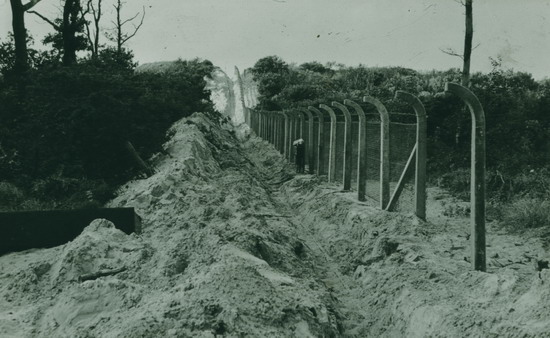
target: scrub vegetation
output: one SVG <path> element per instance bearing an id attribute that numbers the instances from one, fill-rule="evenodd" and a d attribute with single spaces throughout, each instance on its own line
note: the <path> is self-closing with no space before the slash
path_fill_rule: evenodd
<path id="1" fill-rule="evenodd" d="M 257 108 L 265 110 L 280 110 L 348 99 L 360 102 L 363 96 L 368 95 L 375 97 L 384 103 L 389 111 L 398 112 L 408 108 L 393 99 L 396 90 L 403 90 L 418 96 L 426 107 L 428 118 L 428 139 L 429 177 L 433 184 L 437 184 L 464 199 L 469 198 L 470 132 L 470 113 L 459 99 L 444 94 L 444 82 L 461 82 L 461 70 L 420 72 L 400 67 L 370 67 L 363 65 L 353 67 L 332 63 L 307 62 L 300 65 L 290 64 L 275 55 L 261 59 L 250 69 L 258 84 L 260 102 Z M 487 132 L 487 187 L 492 213 L 504 218 L 505 223 L 515 228 L 529 228 L 549 225 L 548 218 L 541 217 L 540 213 L 547 213 L 542 202 L 550 197 L 547 189 L 550 182 L 548 159 L 550 154 L 550 80 L 535 81 L 531 74 L 504 69 L 499 59 L 493 59 L 493 70 L 489 74 L 477 73 L 471 74 L 469 87 L 478 96 L 485 111 Z M 525 208 L 524 213 L 513 213 L 518 208 Z M 514 221 L 510 221 L 510 214 L 516 214 Z M 526 209 L 526 201 L 534 206 Z"/>
<path id="2" fill-rule="evenodd" d="M 57 56 L 31 49 L 31 67 L 22 76 L 13 70 L 13 41 L 8 39 L 0 44 L 0 108 L 0 198 L 3 210 L 97 207 L 112 197 L 117 186 L 147 171 L 136 161 L 136 157 L 147 159 L 161 150 L 168 128 L 176 121 L 197 111 L 214 113 L 204 79 L 212 73 L 214 66 L 207 60 L 177 61 L 170 73 L 136 73 L 132 53 L 126 49 L 120 52 L 113 48 L 104 48 L 97 57 L 82 57 L 77 63 L 67 66 Z"/>

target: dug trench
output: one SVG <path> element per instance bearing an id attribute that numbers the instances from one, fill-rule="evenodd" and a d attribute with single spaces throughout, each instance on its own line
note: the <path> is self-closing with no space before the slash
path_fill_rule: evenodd
<path id="1" fill-rule="evenodd" d="M 444 203 L 459 203 L 440 190 L 430 189 L 428 222 L 421 221 L 411 214 L 384 212 L 369 203 L 357 202 L 353 192 L 342 192 L 339 186 L 312 175 L 296 175 L 293 169 L 272 146 L 250 133 L 246 126 L 235 127 L 226 121 L 214 121 L 202 114 L 195 114 L 174 124 L 164 152 L 154 159 L 155 175 L 127 183 L 108 207 L 134 207 L 141 216 L 143 233 L 126 235 L 104 220 L 96 220 L 75 240 L 59 247 L 10 254 L 0 257 L 0 337 L 300 337 L 427 337 L 547 336 L 550 329 L 550 274 L 548 269 L 537 269 L 534 265 L 545 253 L 539 240 L 511 235 L 489 227 L 490 260 L 488 273 L 471 271 L 468 261 L 467 218 L 443 216 Z"/>

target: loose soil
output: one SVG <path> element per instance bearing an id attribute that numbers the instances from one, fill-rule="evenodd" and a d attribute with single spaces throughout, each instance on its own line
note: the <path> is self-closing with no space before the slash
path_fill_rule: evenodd
<path id="1" fill-rule="evenodd" d="M 95 220 L 74 240 L 62 246 L 8 254 L 0 257 L 0 337 L 437 337 L 550 337 L 550 270 L 537 263 L 549 258 L 538 238 L 506 234 L 494 223 L 488 223 L 488 272 L 473 272 L 469 262 L 469 219 L 464 216 L 446 216 L 449 205 L 462 204 L 435 187 L 429 190 L 427 223 L 410 214 L 380 211 L 373 202 L 357 202 L 354 192 L 342 192 L 340 187 L 313 175 L 296 175 L 293 169 L 271 145 L 251 134 L 246 126 L 234 126 L 228 121 L 217 123 L 198 113 L 173 125 L 164 153 L 153 160 L 156 173 L 151 177 L 128 182 L 108 205 L 114 207 L 134 207 L 143 219 L 142 234 L 125 235 L 106 220 Z"/>

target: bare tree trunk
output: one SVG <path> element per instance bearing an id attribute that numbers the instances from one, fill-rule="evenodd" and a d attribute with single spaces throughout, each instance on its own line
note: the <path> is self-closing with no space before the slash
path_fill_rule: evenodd
<path id="1" fill-rule="evenodd" d="M 116 23 L 117 35 L 116 39 L 117 45 L 117 49 L 118 53 L 122 53 L 122 25 L 123 25 L 121 21 L 121 11 L 122 7 L 121 0 L 117 0 L 116 10 L 117 18 L 117 25 Z"/>
<path id="2" fill-rule="evenodd" d="M 63 47 L 64 51 L 62 60 L 64 65 L 70 65 L 76 63 L 76 53 L 77 45 L 76 38 L 77 22 L 79 18 L 80 6 L 80 0 L 66 0 L 64 5 L 63 16 L 62 30 L 63 38 Z"/>
<path id="3" fill-rule="evenodd" d="M 92 54 L 96 57 L 98 56 L 99 52 L 99 19 L 97 19 L 95 24 L 96 26 L 96 30 L 94 38 L 93 50 Z"/>
<path id="4" fill-rule="evenodd" d="M 24 18 L 25 10 L 21 0 L 10 0 L 12 11 L 12 24 L 15 47 L 15 69 L 14 69 L 17 74 L 21 74 L 25 72 L 29 67 L 28 63 L 27 46 L 27 35 Z"/>
<path id="5" fill-rule="evenodd" d="M 65 0 L 63 7 L 62 19 L 60 25 L 41 14 L 34 11 L 30 11 L 28 12 L 36 15 L 49 24 L 61 35 L 63 46 L 62 45 L 63 53 L 62 63 L 67 66 L 76 63 L 77 58 L 76 55 L 77 51 L 87 48 L 84 43 L 77 34 L 84 28 L 84 17 L 88 12 L 88 8 L 84 12 L 81 4 L 81 0 Z M 42 0 L 31 0 L 31 3 L 35 3 Z"/>
<path id="6" fill-rule="evenodd" d="M 472 6 L 473 0 L 465 0 L 464 7 L 465 5 L 465 38 L 464 43 L 463 64 L 463 68 L 461 76 L 461 84 L 466 87 L 469 87 L 470 79 L 470 65 L 472 48 L 473 30 L 473 11 Z M 463 120 L 459 117 L 457 120 L 457 127 L 455 137 L 455 145 L 457 146 L 461 143 L 462 129 L 462 124 Z M 468 112 L 467 108 L 463 106 L 462 116 L 466 116 Z"/>
<path id="7" fill-rule="evenodd" d="M 473 11 L 472 6 L 473 0 L 465 0 L 465 37 L 464 46 L 463 63 L 463 67 L 461 83 L 463 86 L 468 87 L 470 79 L 470 64 L 472 48 L 473 30 Z"/>
<path id="8" fill-rule="evenodd" d="M 42 0 L 32 0 L 25 4 L 22 3 L 22 0 L 10 0 L 12 12 L 12 26 L 14 38 L 15 50 L 15 71 L 17 74 L 21 74 L 29 68 L 28 60 L 27 33 L 24 18 L 25 12 L 29 10 Z"/>
<path id="9" fill-rule="evenodd" d="M 99 0 L 97 9 L 94 9 L 93 15 L 94 17 L 95 34 L 94 37 L 94 53 L 96 57 L 99 53 L 99 45 L 100 27 L 99 25 L 102 14 L 102 0 Z"/>

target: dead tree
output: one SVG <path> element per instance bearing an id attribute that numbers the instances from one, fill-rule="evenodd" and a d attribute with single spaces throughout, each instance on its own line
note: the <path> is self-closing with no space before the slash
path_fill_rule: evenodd
<path id="1" fill-rule="evenodd" d="M 84 19 L 87 14 L 89 14 L 93 17 L 91 21 L 84 20 L 84 24 L 86 29 L 85 34 L 88 42 L 88 46 L 91 54 L 92 60 L 98 57 L 100 45 L 99 43 L 100 31 L 100 22 L 102 15 L 102 0 L 98 0 L 94 5 L 94 0 L 88 0 L 85 9 L 83 7 L 81 10 L 81 15 Z"/>
<path id="2" fill-rule="evenodd" d="M 22 3 L 22 0 L 10 0 L 12 12 L 12 23 L 15 51 L 15 62 L 14 69 L 17 74 L 20 74 L 24 72 L 29 68 L 27 44 L 27 33 L 24 18 L 25 13 L 35 6 L 35 5 L 42 0 L 32 0 L 25 4 Z"/>
<path id="3" fill-rule="evenodd" d="M 135 36 L 143 24 L 145 15 L 145 8 L 144 6 L 142 12 L 138 12 L 133 16 L 127 19 L 122 19 L 122 15 L 123 5 L 125 4 L 122 0 L 118 0 L 114 6 L 116 13 L 116 22 L 112 22 L 114 26 L 114 33 L 107 33 L 106 36 L 112 42 L 116 43 L 117 52 L 122 53 L 124 48 L 124 44 L 129 40 Z M 127 32 L 124 33 L 125 25 L 132 24 L 133 28 Z M 141 13 L 141 17 L 138 24 L 134 23 L 136 19 L 140 17 Z"/>
<path id="4" fill-rule="evenodd" d="M 461 80 L 463 86 L 468 87 L 470 79 L 470 62 L 472 49 L 473 29 L 473 13 L 472 4 L 473 0 L 466 0 L 465 4 L 465 30 L 464 53 L 463 61 L 462 82 Z"/>
<path id="5" fill-rule="evenodd" d="M 461 76 L 461 84 L 466 87 L 470 86 L 469 85 L 470 77 L 470 68 L 472 48 L 473 32 L 473 0 L 460 0 L 459 3 L 465 7 L 465 30 L 464 47 L 463 54 L 459 54 L 450 48 L 442 50 L 446 54 L 459 57 L 463 60 L 463 66 Z"/>
<path id="6" fill-rule="evenodd" d="M 454 0 L 465 7 L 465 33 L 463 54 L 459 54 L 450 48 L 441 51 L 449 55 L 456 56 L 463 60 L 463 66 L 461 74 L 461 85 L 469 88 L 470 76 L 471 53 L 474 48 L 472 48 L 473 32 L 473 0 Z M 456 117 L 456 124 L 457 122 L 455 137 L 455 144 L 458 145 L 461 141 L 463 126 L 465 122 L 466 108 L 464 108 L 462 114 Z"/>

